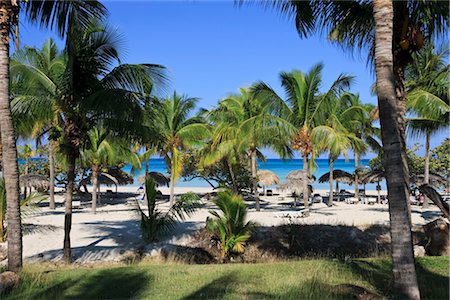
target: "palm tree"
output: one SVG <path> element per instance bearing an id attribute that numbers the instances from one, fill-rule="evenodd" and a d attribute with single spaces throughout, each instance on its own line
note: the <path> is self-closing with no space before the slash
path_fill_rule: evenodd
<path id="1" fill-rule="evenodd" d="M 60 147 L 66 157 L 67 163 L 67 180 L 65 210 L 65 224 L 64 257 L 66 262 L 71 262 L 70 236 L 72 213 L 72 200 L 74 185 L 76 162 L 78 158 L 87 133 L 92 126 L 101 125 L 109 129 L 111 133 L 122 136 L 133 135 L 142 127 L 142 93 L 151 89 L 153 85 L 162 83 L 165 79 L 161 66 L 145 64 L 135 65 L 122 64 L 112 68 L 119 60 L 117 46 L 119 42 L 116 32 L 95 20 L 91 20 L 86 30 L 71 23 L 65 51 L 66 63 L 60 75 L 56 85 L 58 97 L 28 97 L 28 101 L 21 101 L 21 107 L 32 114 L 51 115 L 55 111 L 59 112 L 61 119 L 61 143 Z M 22 68 L 22 76 L 27 78 L 31 88 L 40 83 L 47 83 L 45 75 L 33 68 Z"/>
<path id="2" fill-rule="evenodd" d="M 283 13 L 294 17 L 295 25 L 300 36 L 305 37 L 315 31 L 321 31 L 328 35 L 330 39 L 347 49 L 362 48 L 369 50 L 369 58 L 380 59 L 382 54 L 375 52 L 382 49 L 378 43 L 382 41 L 376 37 L 377 29 L 387 28 L 391 35 L 386 36 L 391 44 L 387 49 L 391 51 L 389 59 L 391 64 L 385 65 L 386 69 L 393 67 L 391 77 L 397 93 L 385 94 L 392 91 L 386 91 L 383 97 L 379 97 L 379 102 L 387 103 L 386 96 L 398 97 L 397 102 L 390 102 L 391 106 L 387 105 L 380 106 L 380 123 L 390 124 L 381 128 L 388 131 L 382 133 L 384 151 L 391 151 L 391 155 L 386 155 L 385 160 L 393 156 L 398 159 L 386 163 L 389 199 L 390 205 L 393 201 L 400 201 L 405 203 L 390 207 L 391 216 L 405 216 L 391 219 L 391 235 L 400 234 L 399 238 L 393 239 L 393 244 L 398 243 L 393 248 L 394 285 L 399 296 L 408 298 L 420 298 L 413 262 L 412 245 L 410 235 L 410 219 L 408 207 L 408 173 L 406 161 L 405 124 L 405 106 L 406 98 L 404 86 L 405 67 L 412 61 L 412 54 L 423 46 L 426 38 L 431 42 L 437 35 L 444 36 L 448 30 L 450 5 L 448 1 L 366 1 L 306 1 L 280 0 L 271 2 L 262 2 L 267 6 L 272 6 Z M 405 248 L 406 257 L 403 261 L 396 249 Z M 384 77 L 382 81 L 387 82 L 387 73 L 382 74 L 377 72 L 377 80 L 379 75 Z M 402 179 L 394 178 L 395 170 L 402 170 L 395 175 L 403 175 Z M 392 118 L 396 113 L 398 118 L 389 120 L 382 120 L 388 116 Z M 378 9 L 385 9 L 386 15 L 381 14 Z M 398 147 L 385 142 L 395 142 Z M 407 229 L 402 232 L 400 226 Z M 386 55 L 386 50 L 381 53 Z"/>
<path id="3" fill-rule="evenodd" d="M 332 100 L 319 114 L 319 123 L 311 132 L 311 140 L 314 148 L 313 157 L 318 155 L 321 151 L 327 151 L 329 154 L 329 183 L 330 185 L 328 207 L 333 205 L 333 162 L 341 155 L 348 159 L 347 150 L 351 148 L 362 149 L 363 144 L 360 138 L 350 131 L 348 126 L 355 121 L 355 117 L 361 112 L 362 108 L 348 101 L 348 92 Z"/>
<path id="4" fill-rule="evenodd" d="M 22 136 L 40 139 L 46 134 L 48 135 L 48 156 L 50 173 L 49 180 L 49 209 L 55 209 L 54 189 L 55 175 L 55 154 L 58 149 L 58 141 L 62 125 L 62 117 L 56 106 L 51 109 L 41 109 L 38 114 L 28 111 L 26 104 L 32 98 L 51 98 L 54 103 L 59 96 L 58 82 L 61 75 L 64 71 L 66 64 L 66 58 L 58 49 L 54 40 L 50 39 L 43 44 L 41 49 L 30 48 L 20 49 L 12 56 L 10 64 L 11 79 L 11 92 L 13 99 L 11 106 L 12 113 L 15 120 L 15 128 L 18 129 L 18 133 Z M 26 81 L 29 76 L 23 75 L 37 74 L 41 77 L 37 80 Z M 25 107 L 21 106 L 25 103 Z"/>
<path id="5" fill-rule="evenodd" d="M 183 170 L 183 155 L 182 151 L 194 147 L 201 146 L 209 135 L 209 130 L 207 125 L 198 117 L 189 117 L 189 115 L 195 107 L 196 103 L 198 99 L 180 95 L 174 92 L 172 96 L 162 101 L 155 100 L 153 104 L 158 113 L 153 115 L 155 127 L 161 139 L 158 146 L 160 153 L 164 155 L 167 164 L 170 169 L 170 205 L 174 205 L 174 188 Z"/>
<path id="6" fill-rule="evenodd" d="M 355 198 L 359 198 L 359 174 L 361 169 L 359 165 L 359 159 L 361 155 L 365 154 L 369 148 L 375 152 L 379 152 L 381 148 L 378 139 L 380 136 L 379 128 L 376 128 L 373 124 L 378 117 L 378 108 L 371 104 L 362 103 L 359 94 L 345 93 L 341 96 L 344 106 L 354 107 L 348 111 L 345 116 L 340 118 L 343 123 L 345 128 L 357 138 L 351 140 L 351 147 L 354 154 L 354 164 L 355 168 L 354 177 Z"/>
<path id="7" fill-rule="evenodd" d="M 392 46 L 394 9 L 391 0 L 374 0 L 375 46 L 376 83 L 379 106 L 385 165 L 389 197 L 389 210 L 391 218 L 390 229 L 391 233 L 394 286 L 396 293 L 403 298 L 414 299 L 421 299 L 415 270 L 412 242 L 410 211 L 408 197 L 408 183 L 404 181 L 408 174 L 407 164 L 405 155 L 405 141 L 398 125 L 398 115 L 395 109 L 397 105 L 396 88 L 394 80 L 394 59 Z"/>
<path id="8" fill-rule="evenodd" d="M 102 167 L 106 167 L 121 162 L 126 162 L 131 164 L 133 168 L 140 168 L 140 162 L 138 156 L 125 143 L 111 137 L 107 131 L 107 130 L 94 127 L 87 134 L 87 139 L 81 152 L 80 157 L 83 164 L 91 169 L 92 174 L 91 177 L 91 181 L 93 186 L 92 199 L 92 212 L 96 214 L 96 207 L 98 199 L 98 194 L 99 184 L 98 180 Z"/>
<path id="9" fill-rule="evenodd" d="M 29 21 L 39 24 L 43 27 L 56 28 L 61 37 L 66 34 L 68 20 L 76 21 L 81 24 L 85 24 L 88 19 L 93 16 L 99 17 L 105 14 L 106 10 L 98 1 L 83 1 L 83 0 L 63 2 L 46 0 L 42 1 L 21 1 L 7 0 L 0 3 L 0 32 L 1 36 L 0 53 L 0 125 L 3 165 L 7 199 L 7 217 L 9 225 L 8 246 L 8 269 L 15 272 L 19 271 L 22 266 L 22 236 L 20 216 L 19 189 L 19 178 L 17 158 L 16 139 L 10 106 L 9 83 L 9 51 L 10 33 L 14 30 L 17 36 L 20 10 L 24 13 Z"/>
<path id="10" fill-rule="evenodd" d="M 413 63 L 406 68 L 407 109 L 412 112 L 414 116 L 408 119 L 407 121 L 413 135 L 425 135 L 425 159 L 424 182 L 429 184 L 430 146 L 430 142 L 431 136 L 447 128 L 450 113 L 448 81 L 449 81 L 450 69 L 449 65 L 445 63 L 445 59 L 448 55 L 447 48 L 435 54 L 434 46 L 427 46 L 420 51 L 413 54 Z M 423 203 L 425 207 L 428 202 Z"/>
<path id="11" fill-rule="evenodd" d="M 220 101 L 218 107 L 209 114 L 214 115 L 219 124 L 214 132 L 212 146 L 212 151 L 216 150 L 215 155 L 215 160 L 210 160 L 210 163 L 214 163 L 218 159 L 225 157 L 230 158 L 232 153 L 247 153 L 250 159 L 250 166 L 252 177 L 252 188 L 256 202 L 256 210 L 259 211 L 260 207 L 257 185 L 257 157 L 264 158 L 263 154 L 259 151 L 261 147 L 269 147 L 276 151 L 282 158 L 291 157 L 291 150 L 289 146 L 289 141 L 284 137 L 291 135 L 295 132 L 295 128 L 287 121 L 273 114 L 271 106 L 271 103 L 262 101 L 262 98 L 258 98 L 247 89 L 241 88 L 239 94 L 230 96 Z M 233 173 L 230 167 L 231 175 Z"/>
<path id="12" fill-rule="evenodd" d="M 326 105 L 339 93 L 348 88 L 353 77 L 342 74 L 334 81 L 329 89 L 323 94 L 319 92 L 322 82 L 322 76 L 323 64 L 316 64 L 307 74 L 297 70 L 289 72 L 281 72 L 280 75 L 281 82 L 286 94 L 286 102 L 269 86 L 263 82 L 259 82 L 252 87 L 252 90 L 255 95 L 264 99 L 272 104 L 274 110 L 279 112 L 281 116 L 291 124 L 298 131 L 292 136 L 290 136 L 292 148 L 299 151 L 303 159 L 303 197 L 305 209 L 308 207 L 308 170 L 309 158 L 313 150 L 311 138 L 311 132 L 315 126 L 319 125 L 318 118 L 319 112 L 325 109 Z"/>
<path id="13" fill-rule="evenodd" d="M 92 211 L 95 215 L 96 209 L 98 194 L 97 195 L 99 185 L 98 180 L 101 170 L 101 166 L 107 164 L 114 159 L 115 154 L 113 147 L 109 141 L 107 140 L 108 134 L 105 130 L 100 130 L 97 128 L 92 128 L 87 134 L 87 140 L 85 144 L 85 148 L 81 151 L 81 159 L 87 165 L 91 168 L 92 176 L 91 175 L 93 188 L 92 195 Z"/>

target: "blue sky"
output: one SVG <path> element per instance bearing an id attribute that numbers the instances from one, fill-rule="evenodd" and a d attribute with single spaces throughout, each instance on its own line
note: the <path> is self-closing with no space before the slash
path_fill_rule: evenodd
<path id="1" fill-rule="evenodd" d="M 164 65 L 168 68 L 172 86 L 177 92 L 200 98 L 199 106 L 209 109 L 227 94 L 237 92 L 240 87 L 248 86 L 258 80 L 263 80 L 282 94 L 278 75 L 280 71 L 288 71 L 293 69 L 308 70 L 315 64 L 320 62 L 324 63 L 324 90 L 342 73 L 354 74 L 356 78 L 351 90 L 360 94 L 362 101 L 376 104 L 376 98 L 370 95 L 370 86 L 374 81 L 374 77 L 366 63 L 366 53 L 360 52 L 353 56 L 328 42 L 325 37 L 315 36 L 308 39 L 300 39 L 292 22 L 272 11 L 254 6 L 236 7 L 233 1 L 161 1 L 157 2 L 151 1 L 106 1 L 105 4 L 110 12 L 109 24 L 117 27 L 124 40 L 122 55 L 122 61 L 128 63 L 155 63 Z M 40 30 L 27 24 L 22 24 L 20 31 L 22 45 L 39 46 L 50 36 L 54 36 L 50 31 Z M 439 145 L 442 141 L 444 134 L 432 139 L 432 147 Z M 266 151 L 268 157 L 274 157 L 273 153 Z M 410 139 L 409 144 L 416 142 Z"/>

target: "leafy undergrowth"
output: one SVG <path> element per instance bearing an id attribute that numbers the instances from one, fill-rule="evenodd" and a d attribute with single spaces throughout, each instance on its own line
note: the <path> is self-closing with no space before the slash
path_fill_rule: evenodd
<path id="1" fill-rule="evenodd" d="M 391 292 L 389 259 L 358 259 L 341 262 L 334 260 L 303 260 L 287 262 L 259 264 L 188 265 L 182 264 L 157 264 L 150 262 L 143 262 L 133 265 L 109 265 L 85 267 L 67 267 L 41 264 L 27 265 L 23 272 L 21 285 L 4 299 L 212 299 L 269 299 L 273 298 L 284 299 L 352 299 L 358 294 L 365 294 L 365 299 L 376 299 L 380 297 L 390 297 Z M 449 257 L 427 257 L 418 261 L 419 280 L 423 299 L 449 299 Z"/>

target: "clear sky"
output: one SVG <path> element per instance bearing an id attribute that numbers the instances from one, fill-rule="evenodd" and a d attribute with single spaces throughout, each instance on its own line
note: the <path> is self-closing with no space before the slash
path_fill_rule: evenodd
<path id="1" fill-rule="evenodd" d="M 359 93 L 364 102 L 376 104 L 376 98 L 370 95 L 370 87 L 375 79 L 366 62 L 367 53 L 359 52 L 353 56 L 328 42 L 325 37 L 315 36 L 308 39 L 299 39 L 293 22 L 272 11 L 255 6 L 237 7 L 233 1 L 125 1 L 104 1 L 110 13 L 109 23 L 117 28 L 123 36 L 124 42 L 122 63 L 155 63 L 164 65 L 168 68 L 172 86 L 177 92 L 200 98 L 200 106 L 209 109 L 227 94 L 237 92 L 240 87 L 248 86 L 258 80 L 264 80 L 282 95 L 282 91 L 278 76 L 279 72 L 295 69 L 306 71 L 321 61 L 324 65 L 323 79 L 324 83 L 323 90 L 327 89 L 340 73 L 354 74 L 357 78 L 350 91 Z M 20 27 L 21 45 L 39 46 L 49 37 L 54 35 L 49 31 L 37 29 L 25 23 Z M 432 148 L 440 144 L 445 135 L 441 135 L 432 139 Z M 266 151 L 268 157 L 276 157 L 272 152 Z M 409 144 L 419 141 L 409 139 Z"/>

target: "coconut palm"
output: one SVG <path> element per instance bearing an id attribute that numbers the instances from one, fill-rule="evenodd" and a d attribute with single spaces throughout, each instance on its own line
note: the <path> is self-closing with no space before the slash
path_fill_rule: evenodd
<path id="1" fill-rule="evenodd" d="M 359 138 L 346 127 L 353 122 L 355 118 L 364 109 L 348 101 L 348 93 L 339 97 L 333 98 L 324 108 L 323 110 L 318 113 L 320 123 L 316 127 L 311 130 L 311 139 L 314 149 L 313 156 L 317 156 L 320 152 L 325 151 L 329 153 L 329 183 L 330 185 L 328 207 L 333 205 L 333 163 L 340 155 L 344 155 L 345 159 L 349 159 L 347 151 L 351 148 L 363 149 L 363 141 Z"/>
<path id="2" fill-rule="evenodd" d="M 49 209 L 55 209 L 54 189 L 55 175 L 55 154 L 58 150 L 58 141 L 62 125 L 62 120 L 61 113 L 56 106 L 52 106 L 53 109 L 42 109 L 37 113 L 27 110 L 27 101 L 34 101 L 29 98 L 51 98 L 54 103 L 59 96 L 58 83 L 66 65 L 66 58 L 58 49 L 54 40 L 50 39 L 43 44 L 42 49 L 28 48 L 20 49 L 12 56 L 10 64 L 11 79 L 11 93 L 13 97 L 11 108 L 18 134 L 27 138 L 33 138 L 40 140 L 46 133 L 48 137 L 48 155 L 50 175 L 49 198 Z M 32 72 L 41 76 L 38 80 L 27 81 L 27 76 L 23 76 Z"/>
<path id="3" fill-rule="evenodd" d="M 73 194 L 76 162 L 89 129 L 99 124 L 109 129 L 111 133 L 122 136 L 135 134 L 142 126 L 142 92 L 151 90 L 153 84 L 160 84 L 165 78 L 161 66 L 145 64 L 135 65 L 122 64 L 114 67 L 119 61 L 118 47 L 120 40 L 116 32 L 107 26 L 92 19 L 86 30 L 73 23 L 69 29 L 69 36 L 65 51 L 66 64 L 56 84 L 58 98 L 48 97 L 29 97 L 28 101 L 21 101 L 20 105 L 23 110 L 35 114 L 39 113 L 43 116 L 51 115 L 55 111 L 59 112 L 61 120 L 61 151 L 65 154 L 67 162 L 67 177 L 66 196 L 64 258 L 66 262 L 71 262 L 70 235 L 72 212 L 72 198 Z M 22 68 L 22 76 L 26 77 L 31 89 L 39 83 L 47 84 L 46 75 L 33 68 Z"/>
<path id="4" fill-rule="evenodd" d="M 271 102 L 264 102 L 262 98 L 258 98 L 247 89 L 241 88 L 239 94 L 230 96 L 220 101 L 218 107 L 209 114 L 214 115 L 219 121 L 219 125 L 215 127 L 213 134 L 212 149 L 215 156 L 216 160 L 223 157 L 230 157 L 232 153 L 247 153 L 250 159 L 250 166 L 252 177 L 252 188 L 256 202 L 256 210 L 260 211 L 259 197 L 257 187 L 257 157 L 264 159 L 264 157 L 260 151 L 261 147 L 269 147 L 276 151 L 282 158 L 291 157 L 291 150 L 289 146 L 289 141 L 284 137 L 291 135 L 295 132 L 295 127 L 285 120 L 273 114 Z M 210 164 L 216 161 L 210 160 Z"/>
<path id="5" fill-rule="evenodd" d="M 140 161 L 138 156 L 125 143 L 111 137 L 106 130 L 95 127 L 90 130 L 87 134 L 87 139 L 81 152 L 80 157 L 83 164 L 91 169 L 91 181 L 93 186 L 92 199 L 92 212 L 96 214 L 96 207 L 98 199 L 99 177 L 102 167 L 107 167 L 122 162 L 130 163 L 135 168 L 140 168 Z"/>
<path id="6" fill-rule="evenodd" d="M 322 84 L 322 76 L 323 64 L 318 64 L 312 67 L 310 71 L 306 73 L 296 70 L 289 72 L 280 72 L 281 83 L 286 93 L 286 102 L 269 86 L 263 82 L 259 82 L 252 87 L 252 92 L 258 97 L 264 99 L 272 104 L 274 110 L 279 112 L 283 118 L 296 128 L 296 133 L 288 137 L 291 141 L 292 148 L 300 152 L 303 159 L 303 173 L 305 177 L 303 181 L 303 197 L 305 208 L 308 208 L 308 186 L 307 182 L 309 158 L 313 150 L 313 145 L 311 139 L 311 131 L 321 122 L 318 120 L 319 112 L 323 111 L 330 101 L 340 93 L 347 89 L 352 81 L 352 77 L 347 75 L 342 74 L 332 83 L 330 88 L 324 93 L 320 93 L 320 89 Z"/>
<path id="7" fill-rule="evenodd" d="M 388 170 L 388 191 L 390 199 L 389 204 L 399 201 L 405 204 L 390 206 L 391 216 L 405 215 L 391 220 L 391 235 L 400 234 L 393 239 L 393 253 L 394 285 L 399 296 L 405 298 L 420 298 L 414 265 L 410 232 L 409 200 L 407 187 L 408 175 L 406 160 L 405 125 L 405 102 L 404 75 L 405 67 L 411 62 L 413 53 L 421 48 L 426 40 L 431 41 L 439 35 L 443 36 L 448 32 L 449 20 L 449 9 L 450 5 L 448 1 L 397 1 L 393 2 L 388 0 L 366 1 L 306 1 L 281 0 L 269 2 L 262 2 L 267 6 L 274 7 L 282 13 L 293 17 L 298 32 L 301 37 L 305 37 L 315 31 L 320 31 L 328 35 L 329 39 L 348 49 L 367 49 L 370 57 L 377 63 L 386 53 L 386 49 L 390 49 L 389 64 L 385 66 L 385 70 L 392 67 L 391 75 L 376 72 L 377 76 L 384 76 L 383 80 L 386 84 L 389 75 L 398 93 L 394 94 L 392 90 L 386 91 L 379 101 L 384 103 L 383 108 L 380 104 L 380 123 L 385 124 L 382 129 L 384 152 L 391 152 L 385 156 L 386 164 Z M 387 39 L 391 46 L 382 50 L 377 32 Z M 390 96 L 398 97 L 398 101 L 387 104 L 388 91 Z M 400 255 L 401 249 L 405 250 L 405 259 Z M 386 14 L 382 14 L 380 9 L 384 9 Z M 385 28 L 386 32 L 376 31 Z M 380 86 L 377 81 L 377 93 Z M 377 54 L 377 49 L 382 52 Z M 387 36 L 388 30 L 391 35 Z"/>
<path id="8" fill-rule="evenodd" d="M 46 27 L 55 28 L 61 37 L 66 34 L 68 19 L 76 22 L 83 26 L 91 16 L 99 17 L 106 13 L 104 6 L 97 1 L 83 1 L 83 0 L 63 2 L 46 0 L 42 1 L 21 1 L 8 0 L 1 2 L 0 7 L 2 13 L 0 17 L 0 32 L 1 36 L 0 51 L 1 84 L 0 89 L 0 123 L 3 164 L 7 197 L 9 230 L 8 241 L 8 270 L 17 271 L 22 267 L 22 241 L 19 198 L 19 179 L 15 133 L 10 106 L 9 83 L 9 50 L 10 34 L 13 30 L 18 37 L 19 12 L 23 13 L 30 22 Z"/>
<path id="9" fill-rule="evenodd" d="M 425 160 L 424 183 L 429 184 L 430 146 L 430 140 L 433 135 L 448 128 L 448 121 L 450 112 L 448 83 L 449 81 L 450 69 L 449 65 L 445 63 L 445 59 L 448 55 L 448 49 L 443 49 L 436 53 L 433 46 L 427 46 L 420 51 L 413 54 L 413 63 L 406 68 L 407 109 L 414 115 L 407 120 L 410 129 L 413 135 L 425 135 Z M 425 201 L 424 205 L 428 204 Z"/>
<path id="10" fill-rule="evenodd" d="M 358 139 L 351 139 L 351 147 L 354 154 L 354 164 L 355 168 L 354 179 L 355 197 L 358 198 L 359 188 L 359 175 L 361 168 L 359 165 L 359 159 L 361 155 L 364 155 L 369 148 L 376 153 L 380 152 L 381 146 L 378 141 L 380 135 L 379 128 L 376 128 L 373 123 L 378 117 L 378 108 L 371 104 L 362 103 L 359 94 L 345 93 L 341 95 L 342 106 L 353 107 L 353 109 L 348 110 L 344 117 L 340 117 L 345 128 Z"/>
<path id="11" fill-rule="evenodd" d="M 195 107 L 198 99 L 189 97 L 184 95 L 180 95 L 174 92 L 172 96 L 161 101 L 155 100 L 153 104 L 159 113 L 153 115 L 155 127 L 161 139 L 158 145 L 159 151 L 165 158 L 167 165 L 170 169 L 170 205 L 174 205 L 174 188 L 183 170 L 183 151 L 195 147 L 201 146 L 206 138 L 209 136 L 209 130 L 207 125 L 198 117 L 189 117 L 189 115 Z"/>

